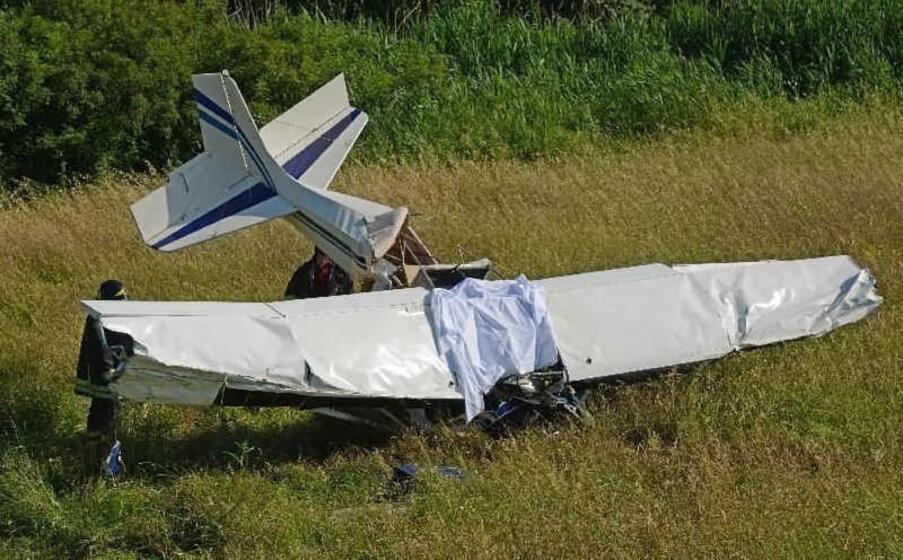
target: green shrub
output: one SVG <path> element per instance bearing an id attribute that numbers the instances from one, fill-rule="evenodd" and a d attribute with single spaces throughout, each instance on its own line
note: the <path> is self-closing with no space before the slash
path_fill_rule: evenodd
<path id="1" fill-rule="evenodd" d="M 781 72 L 783 89 L 790 95 L 810 95 L 825 87 L 841 84 L 858 84 L 873 86 L 887 85 L 896 67 L 898 79 L 900 64 L 900 39 L 899 27 L 903 5 L 896 1 L 858 2 L 853 0 L 788 2 L 780 0 L 750 0 L 727 3 L 714 8 L 701 3 L 684 0 L 670 10 L 667 19 L 669 39 L 681 54 L 694 58 L 705 58 L 732 76 L 754 60 L 768 60 Z"/>
<path id="2" fill-rule="evenodd" d="M 258 121 L 264 123 L 342 70 L 347 74 L 354 102 L 373 116 L 366 139 L 353 157 L 371 159 L 404 159 L 429 154 L 445 157 L 530 157 L 563 151 L 600 135 L 634 136 L 669 128 L 707 125 L 713 106 L 728 107 L 737 100 L 831 96 L 857 101 L 872 92 L 899 97 L 903 75 L 903 6 L 898 2 L 744 0 L 737 2 L 605 0 L 566 1 L 522 0 L 432 2 L 284 1 L 206 0 L 188 3 L 97 0 L 0 1 L 0 183 L 9 189 L 17 178 L 53 183 L 114 169 L 167 168 L 194 155 L 200 147 L 189 75 L 228 68 L 241 86 Z"/>

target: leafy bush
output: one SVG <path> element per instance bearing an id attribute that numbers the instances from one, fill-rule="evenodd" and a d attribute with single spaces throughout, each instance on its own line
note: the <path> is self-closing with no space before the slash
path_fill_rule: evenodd
<path id="1" fill-rule="evenodd" d="M 903 18 L 903 5 L 896 1 L 859 2 L 851 0 L 831 2 L 787 2 L 780 0 L 749 0 L 727 4 L 717 9 L 711 9 L 699 3 L 684 0 L 671 9 L 667 18 L 670 40 L 680 53 L 693 58 L 704 58 L 732 76 L 754 60 L 769 60 L 781 73 L 783 90 L 792 95 L 810 95 L 822 88 L 838 84 L 877 85 L 887 84 L 896 70 L 896 79 L 900 78 L 900 22 Z"/>
<path id="2" fill-rule="evenodd" d="M 367 138 L 354 156 L 372 159 L 408 158 L 430 153 L 445 157 L 528 157 L 561 151 L 599 135 L 633 136 L 669 128 L 705 125 L 715 107 L 725 107 L 739 99 L 831 95 L 854 100 L 873 90 L 897 96 L 903 79 L 903 6 L 897 2 L 747 0 L 738 2 L 606 0 L 564 1 L 522 0 L 431 2 L 285 1 L 206 0 L 188 3 L 97 0 L 0 1 L 0 183 L 22 178 L 52 183 L 109 170 L 167 167 L 192 156 L 200 147 L 189 75 L 228 68 L 240 84 L 258 121 L 267 121 L 340 71 L 346 72 L 355 103 L 373 115 Z"/>

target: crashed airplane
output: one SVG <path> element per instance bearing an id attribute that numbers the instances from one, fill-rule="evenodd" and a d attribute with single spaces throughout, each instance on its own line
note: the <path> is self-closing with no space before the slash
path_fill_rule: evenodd
<path id="1" fill-rule="evenodd" d="M 414 420 L 466 411 L 467 420 L 485 415 L 483 396 L 494 394 L 491 422 L 513 411 L 511 403 L 579 407 L 579 388 L 617 378 L 712 360 L 738 350 L 823 333 L 863 318 L 881 304 L 872 275 L 845 255 L 794 261 L 677 265 L 654 264 L 539 280 L 485 280 L 490 262 L 441 265 L 410 227 L 407 210 L 326 190 L 367 121 L 367 114 L 351 106 L 342 75 L 258 130 L 235 82 L 224 72 L 192 77 L 205 151 L 169 174 L 168 183 L 133 205 L 132 211 L 143 239 L 156 250 L 173 251 L 275 218 L 286 218 L 367 290 L 349 295 L 265 303 L 107 301 L 83 301 L 84 307 L 106 330 L 129 336 L 131 349 L 111 348 L 117 363 L 103 389 L 112 398 L 180 405 L 288 405 L 344 416 L 363 409 L 402 410 Z"/>

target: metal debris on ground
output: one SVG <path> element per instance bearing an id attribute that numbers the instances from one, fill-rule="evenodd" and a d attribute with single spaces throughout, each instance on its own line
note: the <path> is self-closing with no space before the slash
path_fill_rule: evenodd
<path id="1" fill-rule="evenodd" d="M 592 417 L 583 405 L 588 390 L 577 391 L 569 382 L 566 370 L 552 370 L 548 371 L 504 377 L 492 390 L 488 398 L 497 403 L 494 409 L 486 409 L 474 418 L 473 423 L 482 430 L 492 437 L 499 437 L 508 433 L 510 429 L 532 424 L 547 422 L 562 418 L 567 418 L 584 423 L 592 423 Z"/>
<path id="2" fill-rule="evenodd" d="M 418 480 L 417 474 L 423 472 L 418 465 L 411 463 L 403 463 L 393 467 L 391 476 L 383 494 L 384 498 L 390 500 L 397 500 L 409 494 Z M 441 465 L 428 469 L 441 477 L 456 480 L 462 480 L 466 478 L 466 473 L 462 470 L 455 467 L 445 465 Z"/>

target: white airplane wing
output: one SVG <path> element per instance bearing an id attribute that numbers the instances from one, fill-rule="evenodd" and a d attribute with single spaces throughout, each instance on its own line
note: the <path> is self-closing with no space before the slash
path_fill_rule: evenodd
<path id="1" fill-rule="evenodd" d="M 459 399 L 453 376 L 437 352 L 426 289 L 409 289 L 273 303 L 180 303 L 87 301 L 83 304 L 106 328 L 132 335 L 136 354 L 127 361 L 123 375 L 111 388 L 124 399 L 177 404 L 210 405 L 230 402 L 229 394 L 284 395 L 320 399 L 394 399 L 435 400 Z M 820 334 L 862 318 L 880 305 L 873 276 L 845 256 L 796 261 L 674 266 L 658 264 L 542 280 L 559 353 L 572 381 L 592 381 L 714 359 L 743 348 Z"/>

